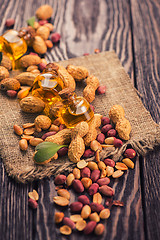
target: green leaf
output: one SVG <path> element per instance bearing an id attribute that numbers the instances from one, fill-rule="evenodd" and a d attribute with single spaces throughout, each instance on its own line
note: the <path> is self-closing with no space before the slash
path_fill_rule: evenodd
<path id="1" fill-rule="evenodd" d="M 55 143 L 49 142 L 44 142 L 39 144 L 38 144 L 35 150 L 37 151 L 34 156 L 34 160 L 38 163 L 42 163 L 47 160 L 53 157 L 57 151 L 61 148 L 67 146 L 65 145 L 59 145 Z"/>
<path id="2" fill-rule="evenodd" d="M 31 16 L 31 18 L 27 20 L 27 24 L 31 26 L 32 27 L 34 27 L 35 17 L 34 15 L 32 18 Z"/>
<path id="3" fill-rule="evenodd" d="M 0 52 L 0 63 L 1 63 L 3 55 L 2 56 L 2 52 Z"/>

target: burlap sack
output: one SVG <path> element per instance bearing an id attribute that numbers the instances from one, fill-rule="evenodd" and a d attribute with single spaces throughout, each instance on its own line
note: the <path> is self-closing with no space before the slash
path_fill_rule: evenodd
<path id="1" fill-rule="evenodd" d="M 66 67 L 69 64 L 80 65 L 84 66 L 89 70 L 90 74 L 97 76 L 102 84 L 106 85 L 107 91 L 105 95 L 98 95 L 92 104 L 95 106 L 95 112 L 104 115 L 108 115 L 109 109 L 115 104 L 121 104 L 125 110 L 126 118 L 131 122 L 132 128 L 131 135 L 131 139 L 124 144 L 121 149 L 106 149 L 101 152 L 101 158 L 111 156 L 116 161 L 122 157 L 122 154 L 129 143 L 137 152 L 137 153 L 142 155 L 146 154 L 148 150 L 153 150 L 153 147 L 160 144 L 160 127 L 152 119 L 148 111 L 144 107 L 138 96 L 136 91 L 132 85 L 131 81 L 125 71 L 115 53 L 113 51 L 109 52 L 104 52 L 93 55 L 71 59 L 59 63 Z M 27 114 L 21 112 L 17 99 L 8 99 L 5 94 L 0 93 L 0 119 L 1 129 L 0 133 L 1 143 L 1 155 L 7 174 L 20 182 L 32 181 L 36 179 L 40 179 L 54 175 L 67 170 L 71 170 L 76 165 L 69 161 L 67 157 L 52 161 L 44 166 L 39 166 L 34 163 L 33 156 L 34 149 L 30 146 L 26 152 L 20 152 L 18 142 L 20 138 L 13 133 L 13 125 L 16 124 L 21 125 L 25 123 L 34 121 L 35 115 Z M 77 89 L 76 91 L 78 95 L 82 95 L 83 88 L 85 87 L 85 83 L 77 83 Z"/>

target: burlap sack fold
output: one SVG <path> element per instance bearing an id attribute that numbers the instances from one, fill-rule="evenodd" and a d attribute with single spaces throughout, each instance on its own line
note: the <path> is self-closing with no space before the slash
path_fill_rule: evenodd
<path id="1" fill-rule="evenodd" d="M 65 61 L 59 63 L 66 67 L 68 64 L 81 65 L 89 69 L 90 74 L 97 76 L 102 84 L 106 85 L 107 91 L 105 95 L 97 95 L 93 103 L 96 112 L 107 116 L 110 108 L 115 104 L 121 104 L 125 110 L 126 118 L 131 122 L 132 128 L 131 135 L 131 139 L 125 143 L 120 149 L 109 148 L 102 151 L 100 155 L 102 159 L 108 156 L 110 156 L 116 161 L 121 158 L 123 153 L 128 145 L 129 144 L 136 150 L 138 154 L 145 155 L 148 150 L 152 150 L 155 146 L 160 144 L 160 127 L 153 120 L 149 112 L 145 109 L 134 88 L 129 78 L 121 64 L 116 54 L 112 51 L 72 59 Z M 31 147 L 25 152 L 20 151 L 18 143 L 20 137 L 16 136 L 13 131 L 13 125 L 16 124 L 21 125 L 25 123 L 34 121 L 35 115 L 27 114 L 21 112 L 17 99 L 8 99 L 5 94 L 0 93 L 0 124 L 1 129 L 0 134 L 0 141 L 1 155 L 7 174 L 20 182 L 26 183 L 27 182 L 57 174 L 64 171 L 69 171 L 76 165 L 69 161 L 67 157 L 52 161 L 44 166 L 39 166 L 34 163 L 33 156 L 34 148 Z M 78 95 L 82 95 L 83 88 L 85 87 L 85 82 L 81 83 L 77 83 L 76 91 Z M 87 160 L 92 160 L 92 158 Z"/>

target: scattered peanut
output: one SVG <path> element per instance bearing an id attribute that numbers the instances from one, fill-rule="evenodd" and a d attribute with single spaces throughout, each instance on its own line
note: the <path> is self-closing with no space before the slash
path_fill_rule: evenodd
<path id="1" fill-rule="evenodd" d="M 121 161 L 127 165 L 125 166 L 127 166 L 132 169 L 134 168 L 134 164 L 133 161 L 128 158 L 125 158 Z"/>
<path id="2" fill-rule="evenodd" d="M 70 193 L 65 189 L 59 189 L 57 192 L 58 195 L 65 198 L 69 200 L 70 198 Z"/>
<path id="3" fill-rule="evenodd" d="M 73 222 L 77 223 L 78 221 L 83 220 L 81 216 L 82 215 L 76 214 L 72 215 L 71 214 L 70 218 Z"/>
<path id="4" fill-rule="evenodd" d="M 57 196 L 53 198 L 54 203 L 55 203 L 60 206 L 67 206 L 69 204 L 69 200 L 66 198 L 59 196 Z"/>
<path id="5" fill-rule="evenodd" d="M 62 225 L 64 226 L 60 227 L 60 232 L 65 235 L 70 235 L 72 232 L 71 228 L 68 226 L 66 225 Z"/>
<path id="6" fill-rule="evenodd" d="M 22 151 L 26 151 L 28 147 L 28 144 L 26 139 L 21 139 L 19 142 L 19 146 Z"/>
<path id="7" fill-rule="evenodd" d="M 60 223 L 60 221 L 61 223 L 64 217 L 64 213 L 62 212 L 56 212 L 54 216 L 54 220 L 56 224 Z"/>
<path id="8" fill-rule="evenodd" d="M 18 125 L 16 123 L 13 127 L 15 133 L 20 136 L 23 134 L 23 129 Z"/>
<path id="9" fill-rule="evenodd" d="M 97 212 L 93 212 L 95 213 L 90 214 L 89 219 L 92 221 L 99 222 L 100 220 L 100 218 Z"/>
<path id="10" fill-rule="evenodd" d="M 124 172 L 120 170 L 116 170 L 112 175 L 113 178 L 117 178 L 121 177 L 124 173 Z"/>
<path id="11" fill-rule="evenodd" d="M 99 215 L 101 219 L 108 219 L 110 215 L 110 210 L 108 209 L 103 209 L 100 213 Z"/>
<path id="12" fill-rule="evenodd" d="M 125 163 L 120 162 L 116 162 L 115 168 L 119 170 L 127 170 L 128 168 Z"/>
<path id="13" fill-rule="evenodd" d="M 94 194 L 93 197 L 93 202 L 96 203 L 101 204 L 102 202 L 102 197 L 100 193 L 98 192 Z"/>
<path id="14" fill-rule="evenodd" d="M 77 165 L 78 168 L 81 169 L 85 168 L 88 164 L 85 160 L 82 160 L 78 162 Z"/>
<path id="15" fill-rule="evenodd" d="M 89 205 L 86 205 L 82 208 L 81 212 L 81 216 L 83 219 L 87 219 L 90 215 L 91 213 L 91 209 Z"/>
<path id="16" fill-rule="evenodd" d="M 79 231 L 83 231 L 85 228 L 87 224 L 85 220 L 81 219 L 77 221 L 76 224 L 76 229 Z"/>
<path id="17" fill-rule="evenodd" d="M 96 224 L 98 225 L 96 226 L 94 231 L 96 235 L 102 235 L 104 231 L 105 228 L 103 224 L 102 223 L 98 223 L 100 224 Z"/>

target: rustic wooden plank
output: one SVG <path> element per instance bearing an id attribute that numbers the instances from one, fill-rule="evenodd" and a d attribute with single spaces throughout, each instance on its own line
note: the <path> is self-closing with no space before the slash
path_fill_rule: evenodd
<path id="1" fill-rule="evenodd" d="M 85 52 L 93 53 L 95 48 L 102 50 L 109 50 L 114 49 L 118 55 L 124 67 L 133 79 L 133 73 L 131 41 L 131 34 L 129 22 L 130 17 L 129 10 L 129 4 L 124 1 L 63 1 L 51 1 L 45 1 L 54 7 L 55 11 L 53 18 L 56 30 L 62 34 L 62 39 L 59 45 L 51 50 L 46 56 L 46 59 L 50 61 L 54 60 L 56 61 L 82 55 Z M 23 226 L 26 224 L 28 231 L 27 239 L 32 239 L 32 235 L 36 239 L 45 239 L 46 235 L 50 239 L 54 239 L 53 235 L 60 238 L 58 233 L 55 234 L 55 226 L 53 220 L 54 207 L 52 202 L 52 198 L 55 193 L 53 189 L 53 179 L 40 182 L 38 190 L 40 194 L 39 207 L 37 213 L 28 212 L 27 193 L 32 187 L 25 188 L 23 185 L 20 192 L 17 185 L 5 175 L 5 183 L 1 189 L 1 193 L 5 193 L 7 197 L 3 198 L 3 207 L 6 207 L 7 199 L 12 195 L 11 203 L 8 203 L 8 211 L 1 210 L 6 223 L 2 230 L 4 233 L 8 228 L 10 232 L 6 235 L 8 239 L 24 239 L 26 238 L 16 232 L 23 234 L 25 230 L 21 231 Z M 128 174 L 122 181 L 114 186 L 117 190 L 117 196 L 124 200 L 126 207 L 122 209 L 113 209 L 113 216 L 107 222 L 107 232 L 103 238 L 107 236 L 114 239 L 143 239 L 144 235 L 142 227 L 143 226 L 139 177 L 139 165 L 137 161 L 136 169 Z M 1 17 L 1 26 L 0 31 L 3 33 L 5 20 L 9 17 L 16 17 L 15 29 L 25 25 L 26 19 L 34 15 L 37 6 L 41 5 L 44 1 L 16 1 L 4 0 L 0 9 Z M 21 208 L 26 220 L 22 225 L 15 223 L 18 225 L 13 224 L 17 220 L 14 216 L 12 221 L 7 224 L 8 216 L 10 207 L 16 212 L 15 216 L 19 214 Z M 19 204 L 19 208 L 15 208 L 14 201 L 17 200 L 19 196 L 22 201 L 25 195 L 26 200 L 24 205 Z M 72 235 L 71 238 L 76 239 L 77 235 Z M 125 188 L 125 184 L 129 184 L 129 188 Z M 6 188 L 10 184 L 10 191 Z M 78 235 L 83 240 L 84 236 Z M 86 27 L 81 23 L 86 23 Z M 11 230 L 12 226 L 16 229 Z"/>
<path id="2" fill-rule="evenodd" d="M 160 28 L 159 24 L 160 16 L 160 1 L 143 0 L 137 1 L 131 0 L 132 21 L 133 35 L 133 42 L 136 72 L 136 78 L 137 88 L 142 95 L 143 96 L 142 100 L 147 109 L 149 110 L 154 120 L 158 123 L 160 122 L 160 106 L 159 85 L 160 71 L 159 73 L 160 65 L 160 41 L 159 43 L 160 35 Z M 142 186 L 142 190 L 143 196 L 145 229 L 147 234 L 147 239 L 159 239 L 160 231 L 160 214 L 159 187 L 160 157 L 160 149 L 156 148 L 154 152 L 149 154 L 142 160 L 141 164 Z"/>
<path id="3" fill-rule="evenodd" d="M 32 190 L 36 187 L 35 183 L 25 185 L 16 183 L 14 180 L 7 176 L 2 162 L 0 162 L 0 232 L 1 234 L 0 239 L 10 240 L 21 239 L 27 240 L 34 239 L 34 231 L 35 217 L 36 211 L 34 211 L 28 207 L 28 192 Z M 6 31 L 5 24 L 6 19 L 11 18 L 15 18 L 15 23 L 14 28 L 18 29 L 23 26 L 26 26 L 26 21 L 29 17 L 33 16 L 35 11 L 36 7 L 35 3 L 30 1 L 18 1 L 20 0 L 14 1 L 5 0 L 0 2 L 0 35 Z M 29 10 L 29 4 L 31 5 Z"/>
<path id="4" fill-rule="evenodd" d="M 0 239 L 13 240 L 18 239 L 22 239 L 27 240 L 32 239 L 33 233 L 33 217 L 35 213 L 34 213 L 32 209 L 28 208 L 28 192 L 32 190 L 34 185 L 32 184 L 27 184 L 25 185 L 17 183 L 10 178 L 6 175 L 4 167 L 2 163 L 0 163 L 0 218 L 0 231 L 2 238 L 0 236 Z"/>
<path id="5" fill-rule="evenodd" d="M 61 1 L 63 2 L 58 2 L 54 19 L 57 24 L 57 30 L 62 34 L 62 38 L 59 47 L 53 48 L 47 56 L 48 60 L 52 61 L 52 59 L 56 61 L 82 55 L 86 52 L 93 53 L 95 48 L 99 48 L 101 50 L 109 50 L 114 49 L 118 55 L 126 71 L 129 73 L 133 81 L 133 74 L 131 38 L 131 31 L 129 23 L 130 17 L 129 4 L 124 1 Z M 144 239 L 143 220 L 143 216 L 141 202 L 141 191 L 139 175 L 139 163 L 137 159 L 136 167 L 133 171 L 129 171 L 122 180 L 113 182 L 111 184 L 116 190 L 116 198 L 125 202 L 125 207 L 121 209 L 115 208 L 111 211 L 111 216 L 105 225 L 106 229 L 104 236 L 100 239 Z M 38 239 L 42 239 L 46 238 L 51 239 L 57 238 L 60 239 L 64 239 L 60 234 L 58 228 L 55 226 L 53 218 L 55 209 L 54 210 L 53 198 L 56 194 L 54 187 L 53 177 L 49 180 L 40 181 L 38 191 L 40 195 L 39 206 L 37 213 L 36 235 Z M 86 237 L 82 234 L 75 233 L 71 235 L 71 239 L 83 239 Z M 95 235 L 87 236 L 87 239 L 96 239 Z M 71 201 L 76 199 L 75 194 L 72 194 Z M 69 211 L 65 211 L 65 215 L 69 215 Z M 93 17 L 93 12 L 95 13 Z"/>

